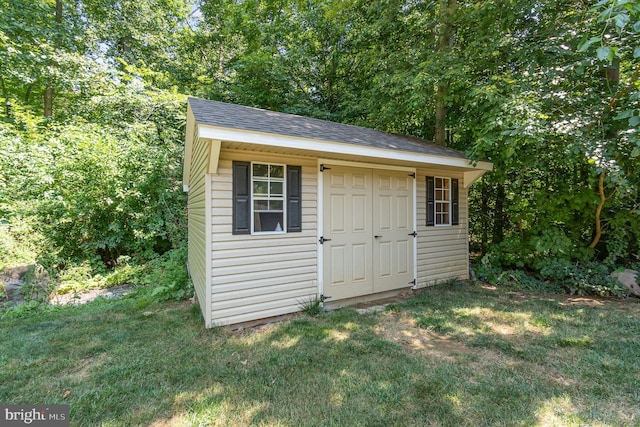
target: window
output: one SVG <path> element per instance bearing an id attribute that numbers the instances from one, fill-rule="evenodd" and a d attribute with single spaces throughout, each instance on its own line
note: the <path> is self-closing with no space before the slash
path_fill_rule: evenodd
<path id="1" fill-rule="evenodd" d="M 268 233 L 297 232 L 302 231 L 301 198 L 302 185 L 301 178 L 301 166 L 296 166 L 254 162 L 254 163 L 234 161 L 232 167 L 232 190 L 233 194 L 232 215 L 232 234 Z"/>
<path id="2" fill-rule="evenodd" d="M 285 166 L 273 164 L 253 163 L 252 168 L 252 209 L 253 213 L 252 218 L 253 232 L 283 232 L 285 229 L 284 201 L 285 179 Z"/>
<path id="3" fill-rule="evenodd" d="M 427 213 L 426 226 L 432 226 L 459 225 L 458 179 L 426 176 L 427 192 Z"/>
<path id="4" fill-rule="evenodd" d="M 435 225 L 450 225 L 450 178 L 445 178 L 435 177 Z"/>

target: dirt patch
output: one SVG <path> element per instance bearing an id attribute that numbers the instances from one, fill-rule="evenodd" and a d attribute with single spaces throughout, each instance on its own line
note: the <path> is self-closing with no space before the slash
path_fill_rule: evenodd
<path id="1" fill-rule="evenodd" d="M 445 335 L 440 334 L 430 329 L 424 329 L 417 326 L 415 319 L 402 314 L 390 312 L 381 313 L 381 320 L 375 329 L 377 333 L 387 340 L 396 343 L 406 349 L 420 352 L 442 360 L 455 361 L 459 355 L 476 354 L 477 351 L 468 346 Z"/>
<path id="2" fill-rule="evenodd" d="M 50 299 L 50 303 L 56 305 L 64 305 L 71 304 L 73 305 L 82 304 L 93 301 L 99 297 L 107 298 L 111 298 L 123 296 L 131 292 L 134 286 L 132 285 L 121 285 L 109 288 L 89 290 L 79 293 L 74 293 L 59 295 L 52 295 Z"/>
<path id="3" fill-rule="evenodd" d="M 418 327 L 414 318 L 402 313 L 392 313 L 388 312 L 380 314 L 381 320 L 374 330 L 385 339 L 401 346 L 406 350 L 415 352 L 438 361 L 454 363 L 463 363 L 468 367 L 481 374 L 497 365 L 504 366 L 513 366 L 526 365 L 526 369 L 533 371 L 541 378 L 546 378 L 548 382 L 568 387 L 575 386 L 575 381 L 564 377 L 556 370 L 545 367 L 486 348 L 475 348 L 446 335 L 440 334 L 432 330 Z M 508 341 L 517 341 L 517 339 L 511 339 Z M 475 381 L 470 378 L 469 381 Z"/>

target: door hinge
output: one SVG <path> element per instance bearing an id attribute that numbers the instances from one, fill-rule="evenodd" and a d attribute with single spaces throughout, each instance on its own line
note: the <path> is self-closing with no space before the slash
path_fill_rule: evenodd
<path id="1" fill-rule="evenodd" d="M 328 167 L 327 167 L 323 164 L 321 164 L 320 167 L 320 171 L 323 172 L 325 170 L 329 170 L 332 168 Z"/>
<path id="2" fill-rule="evenodd" d="M 415 173 L 408 174 L 408 176 L 413 177 L 415 180 L 416 176 L 416 173 L 414 172 Z"/>
<path id="3" fill-rule="evenodd" d="M 323 294 L 321 294 L 320 297 L 320 302 L 324 302 L 326 300 L 331 298 L 331 296 L 326 296 Z"/>
<path id="4" fill-rule="evenodd" d="M 416 287 L 417 281 L 415 278 L 411 281 L 407 283 L 411 285 L 413 286 L 411 287 Z"/>
<path id="5" fill-rule="evenodd" d="M 417 232 L 415 231 L 412 233 L 407 234 L 410 236 L 413 236 L 414 238 L 417 237 Z"/>
<path id="6" fill-rule="evenodd" d="M 322 235 L 319 240 L 320 244 L 324 244 L 324 242 L 329 241 L 331 241 L 331 239 L 325 239 Z"/>

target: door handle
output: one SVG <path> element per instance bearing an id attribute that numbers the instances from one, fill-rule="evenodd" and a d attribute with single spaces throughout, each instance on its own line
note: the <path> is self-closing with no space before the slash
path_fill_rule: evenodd
<path id="1" fill-rule="evenodd" d="M 381 235 L 375 235 L 374 238 L 380 238 L 384 236 Z"/>

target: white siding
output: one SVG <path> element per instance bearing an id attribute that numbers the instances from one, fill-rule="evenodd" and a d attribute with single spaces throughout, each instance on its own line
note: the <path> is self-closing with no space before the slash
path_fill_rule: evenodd
<path id="1" fill-rule="evenodd" d="M 450 171 L 434 169 L 417 169 L 417 210 L 418 240 L 417 245 L 418 287 L 431 285 L 453 278 L 468 279 L 469 263 L 468 238 L 468 213 L 467 190 L 464 186 L 462 173 L 454 173 Z M 459 225 L 453 226 L 426 226 L 426 176 L 435 176 L 459 178 Z"/>
<path id="2" fill-rule="evenodd" d="M 222 151 L 217 175 L 211 175 L 211 243 L 211 312 L 212 324 L 225 325 L 260 319 L 300 311 L 301 301 L 317 294 L 317 176 L 315 159 L 264 154 Z M 232 160 L 271 162 L 302 166 L 302 215 L 303 221 L 302 232 L 265 235 L 232 235 Z"/>
<path id="3" fill-rule="evenodd" d="M 207 317 L 207 269 L 206 265 L 207 253 L 207 216 L 206 212 L 208 207 L 206 196 L 208 192 L 206 174 L 206 169 L 208 161 L 208 140 L 194 137 L 191 153 L 191 166 L 189 175 L 188 209 L 188 260 L 191 277 L 202 311 L 205 315 L 205 322 Z"/>

